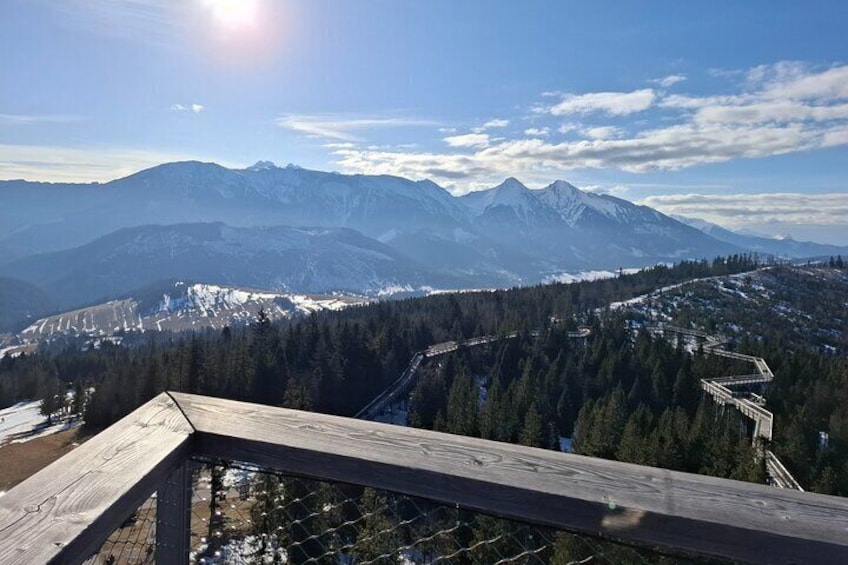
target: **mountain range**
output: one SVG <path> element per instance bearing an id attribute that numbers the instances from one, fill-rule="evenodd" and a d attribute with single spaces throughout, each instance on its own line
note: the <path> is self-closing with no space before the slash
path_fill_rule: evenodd
<path id="1" fill-rule="evenodd" d="M 567 272 L 645 266 L 668 261 L 754 251 L 793 257 L 845 253 L 846 248 L 745 236 L 719 228 L 676 219 L 610 195 L 587 193 L 562 180 L 533 191 L 511 177 L 494 188 L 457 197 L 434 183 L 389 176 L 345 175 L 261 162 L 244 169 L 229 169 L 213 163 L 180 162 L 163 164 L 108 183 L 64 184 L 0 181 L 0 278 L 0 287 L 26 284 L 33 301 L 65 310 L 108 300 L 159 281 L 172 279 L 300 293 L 341 292 L 380 295 L 396 290 L 477 288 L 537 283 Z"/>

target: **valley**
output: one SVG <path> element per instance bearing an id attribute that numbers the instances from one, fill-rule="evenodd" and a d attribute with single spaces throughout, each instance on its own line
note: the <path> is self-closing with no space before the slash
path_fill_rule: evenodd
<path id="1" fill-rule="evenodd" d="M 532 190 L 513 177 L 490 189 L 457 197 L 434 183 L 387 176 L 345 175 L 263 163 L 243 169 L 229 169 L 213 163 L 179 162 L 161 165 L 105 184 L 52 184 L 0 180 L 0 210 L 15 210 L 0 214 L 0 329 L 21 329 L 48 315 L 117 300 L 163 280 L 183 280 L 293 294 L 349 294 L 375 297 L 434 289 L 500 288 L 569 279 L 571 273 L 642 268 L 665 262 L 751 252 L 780 257 L 847 254 L 845 248 L 786 240 L 764 240 L 720 230 L 716 225 L 682 221 L 613 196 L 583 191 L 563 180 Z M 64 317 L 62 324 L 84 324 Z"/>

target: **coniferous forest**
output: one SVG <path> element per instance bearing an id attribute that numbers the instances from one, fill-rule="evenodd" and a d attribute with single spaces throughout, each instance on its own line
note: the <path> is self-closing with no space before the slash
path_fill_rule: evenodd
<path id="1" fill-rule="evenodd" d="M 0 359 L 0 407 L 30 398 L 53 399 L 61 388 L 94 389 L 84 411 L 87 430 L 101 430 L 163 390 L 175 390 L 351 416 L 400 376 L 413 354 L 437 342 L 518 331 L 520 336 L 483 347 L 465 349 L 425 364 L 410 401 L 410 425 L 559 450 L 561 438 L 570 438 L 576 453 L 752 481 L 764 481 L 764 470 L 755 461 L 745 420 L 733 411 L 716 408 L 700 391 L 699 379 L 733 373 L 732 361 L 693 352 L 634 328 L 624 313 L 610 312 L 607 305 L 688 280 L 748 271 L 760 265 L 754 256 L 736 256 L 710 261 L 689 261 L 604 280 L 486 292 L 461 293 L 385 302 L 272 323 L 261 311 L 250 326 L 178 335 L 152 334 L 137 336 L 133 347 L 108 344 L 83 351 L 77 344 L 48 348 L 35 355 Z M 775 335 L 763 340 L 738 343 L 738 350 L 766 358 L 777 376 L 767 399 L 776 419 L 774 449 L 806 489 L 848 495 L 848 373 L 845 359 L 790 346 Z M 568 339 L 566 331 L 587 323 L 593 334 L 585 340 Z M 829 433 L 826 445 L 819 440 L 821 431 Z"/>

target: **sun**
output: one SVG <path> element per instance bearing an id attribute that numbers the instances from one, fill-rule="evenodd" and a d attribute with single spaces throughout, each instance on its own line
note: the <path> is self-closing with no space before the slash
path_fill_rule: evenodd
<path id="1" fill-rule="evenodd" d="M 283 8 L 284 3 L 273 0 L 190 0 L 191 12 L 186 12 L 186 39 L 201 53 L 219 68 L 254 69 L 276 59 L 283 51 L 289 37 L 289 24 L 293 16 L 291 11 Z"/>
<path id="2" fill-rule="evenodd" d="M 235 31 L 253 28 L 258 24 L 259 0 L 202 0 L 202 4 L 208 11 L 212 19 L 219 28 L 224 31 Z"/>

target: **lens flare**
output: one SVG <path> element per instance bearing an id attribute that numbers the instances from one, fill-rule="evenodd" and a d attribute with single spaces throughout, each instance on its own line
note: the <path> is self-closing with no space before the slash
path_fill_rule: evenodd
<path id="1" fill-rule="evenodd" d="M 258 24 L 258 0 L 203 0 L 203 5 L 209 12 L 213 20 L 222 30 L 229 31 L 235 31 L 253 28 Z"/>

